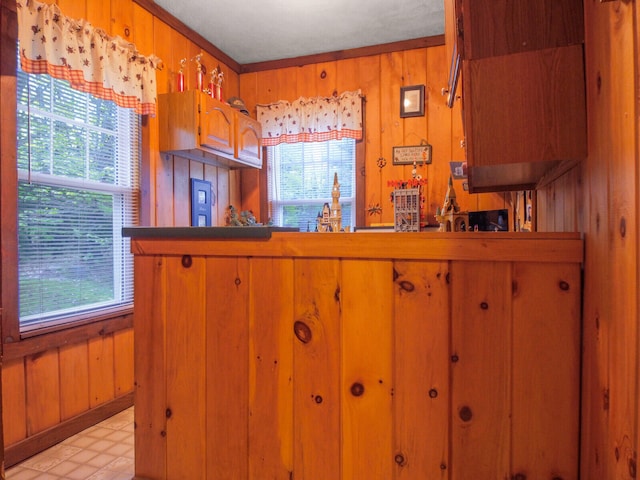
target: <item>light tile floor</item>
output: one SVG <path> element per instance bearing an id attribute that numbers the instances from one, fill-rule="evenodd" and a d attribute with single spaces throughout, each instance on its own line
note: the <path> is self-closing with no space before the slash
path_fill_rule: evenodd
<path id="1" fill-rule="evenodd" d="M 134 460 L 133 407 L 131 407 L 75 435 L 7 470 L 5 480 L 132 480 L 134 473 Z"/>

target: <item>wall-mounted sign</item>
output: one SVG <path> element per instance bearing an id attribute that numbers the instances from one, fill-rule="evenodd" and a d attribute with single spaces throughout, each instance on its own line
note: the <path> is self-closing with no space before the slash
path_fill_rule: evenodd
<path id="1" fill-rule="evenodd" d="M 423 145 L 411 146 L 403 146 L 393 147 L 393 165 L 405 165 L 410 164 L 411 166 L 414 162 L 419 165 L 422 164 L 431 164 L 432 161 L 431 156 L 432 146 L 428 144 L 421 144 Z"/>

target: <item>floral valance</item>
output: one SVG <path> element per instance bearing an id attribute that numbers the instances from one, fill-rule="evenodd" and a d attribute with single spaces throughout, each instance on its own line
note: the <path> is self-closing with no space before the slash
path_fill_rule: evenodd
<path id="1" fill-rule="evenodd" d="M 257 105 L 257 115 L 262 127 L 263 144 L 268 147 L 282 143 L 311 142 L 316 141 L 338 140 L 344 138 L 362 139 L 362 96 L 360 90 L 353 92 L 346 92 L 338 96 L 329 97 L 301 98 L 293 102 L 281 101 L 267 105 Z"/>
<path id="2" fill-rule="evenodd" d="M 69 81 L 72 87 L 78 90 L 90 93 L 97 97 L 113 101 L 121 107 L 132 108 L 138 113 L 156 115 L 156 70 L 161 62 L 157 57 L 140 55 L 132 44 L 119 37 L 112 37 L 83 20 L 75 20 L 65 17 L 55 4 L 45 4 L 32 0 L 19 0 L 17 3 L 21 68 L 28 73 L 47 73 L 53 77 Z"/>

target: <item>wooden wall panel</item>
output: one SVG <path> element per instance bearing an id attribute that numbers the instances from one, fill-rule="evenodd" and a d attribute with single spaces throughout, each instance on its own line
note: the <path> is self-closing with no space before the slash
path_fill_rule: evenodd
<path id="1" fill-rule="evenodd" d="M 2 406 L 4 437 L 4 443 L 6 447 L 27 438 L 27 429 L 25 367 L 23 358 L 21 358 L 13 361 L 4 361 L 2 365 Z"/>
<path id="2" fill-rule="evenodd" d="M 581 479 L 596 480 L 605 478 L 630 479 L 637 477 L 640 411 L 639 387 L 640 357 L 638 282 L 639 274 L 638 214 L 640 150 L 639 145 L 640 106 L 638 98 L 638 57 L 640 50 L 640 36 L 637 31 L 638 9 L 635 2 L 585 2 L 585 54 L 589 152 L 587 160 L 538 192 L 538 226 L 547 231 L 578 231 L 584 233 L 587 244 L 584 266 L 581 455 Z"/>
<path id="3" fill-rule="evenodd" d="M 512 336 L 513 350 L 512 354 L 513 382 L 512 407 L 512 435 L 514 439 L 527 438 L 527 442 L 514 442 L 512 457 L 512 475 L 525 475 L 530 478 L 576 478 L 575 473 L 578 469 L 578 453 L 575 442 L 579 437 L 579 391 L 576 387 L 575 381 L 580 369 L 580 350 L 578 342 L 567 344 L 564 338 L 580 339 L 580 296 L 573 295 L 572 290 L 580 289 L 581 279 L 578 271 L 570 265 L 556 265 L 536 263 L 523 263 L 516 266 L 513 277 L 513 318 L 520 320 L 513 323 Z M 556 403 L 557 408 L 551 410 L 545 406 Z M 558 403 L 557 398 L 566 399 Z M 538 412 L 534 417 L 530 412 Z"/>
<path id="4" fill-rule="evenodd" d="M 27 436 L 32 435 L 54 426 L 60 422 L 60 381 L 57 350 L 51 350 L 44 353 L 30 356 L 25 358 L 26 396 Z"/>
<path id="5" fill-rule="evenodd" d="M 309 480 L 322 480 L 330 478 L 340 478 L 341 464 L 340 434 L 341 430 L 341 377 L 340 364 L 341 338 L 341 321 L 340 302 L 336 295 L 340 288 L 340 263 L 336 260 L 312 261 L 305 259 L 295 261 L 294 333 L 294 410 L 296 417 L 294 424 L 294 464 L 296 475 Z"/>
<path id="6" fill-rule="evenodd" d="M 449 479 L 449 449 L 450 388 L 449 381 L 450 359 L 450 289 L 447 279 L 449 265 L 445 262 L 395 262 L 394 267 L 395 284 L 394 313 L 395 320 L 394 343 L 394 393 L 393 398 L 395 479 L 400 480 L 425 479 Z"/>
<path id="7" fill-rule="evenodd" d="M 471 478 L 511 478 L 509 451 L 503 447 L 512 443 L 510 423 L 512 403 L 512 357 L 515 346 L 512 342 L 511 301 L 511 267 L 510 263 L 466 262 L 454 262 L 451 266 L 452 288 L 451 296 L 452 300 L 452 403 L 451 480 L 465 480 Z M 478 372 L 488 372 L 479 376 Z"/>
<path id="8" fill-rule="evenodd" d="M 390 454 L 393 444 L 392 408 L 393 376 L 391 364 L 393 346 L 392 337 L 394 285 L 392 263 L 388 261 L 343 260 L 340 295 L 342 307 L 342 437 L 342 477 L 354 480 L 366 480 L 374 478 L 393 478 L 393 459 Z"/>
<path id="9" fill-rule="evenodd" d="M 89 356 L 87 343 L 85 342 L 59 348 L 59 355 L 60 381 L 60 395 L 61 419 L 65 420 L 84 412 L 88 410 L 90 406 L 89 393 Z M 65 381 L 65 379 L 73 379 L 73 381 Z"/>
<path id="10" fill-rule="evenodd" d="M 168 319 L 166 326 L 166 360 L 167 456 L 180 460 L 167 465 L 167 478 L 200 478 L 206 467 L 205 433 L 207 424 L 205 414 L 206 391 L 205 376 L 206 363 L 205 346 L 205 312 L 206 307 L 205 260 L 201 258 L 181 257 L 167 258 L 167 280 L 166 314 Z"/>
<path id="11" fill-rule="evenodd" d="M 207 309 L 206 330 L 206 363 L 207 375 L 215 380 L 207 382 L 206 389 L 207 414 L 206 427 L 208 435 L 206 439 L 207 451 L 207 478 L 224 479 L 248 479 L 249 431 L 249 412 L 246 407 L 249 401 L 249 385 L 247 381 L 249 369 L 249 296 L 250 280 L 249 261 L 245 259 L 216 258 L 207 260 L 206 297 L 212 300 Z M 236 462 L 237 458 L 244 458 L 244 462 Z"/>
<path id="12" fill-rule="evenodd" d="M 109 31 L 110 31 L 111 35 L 119 36 L 126 40 L 131 41 L 133 40 L 132 26 L 133 26 L 133 2 L 130 0 L 110 0 L 111 12 L 111 23 Z M 91 1 L 87 0 L 87 9 L 89 4 Z"/>
<path id="13" fill-rule="evenodd" d="M 136 354 L 134 359 L 136 403 L 137 407 L 134 412 L 136 426 L 135 447 L 135 466 L 136 474 L 144 478 L 166 478 L 166 421 L 167 397 L 166 382 L 147 382 L 151 378 L 167 377 L 165 348 L 166 344 L 167 303 L 156 300 L 167 296 L 167 270 L 166 261 L 159 257 L 135 257 L 135 311 L 147 312 L 149 315 L 137 315 L 135 321 L 136 331 L 144 332 L 144 335 L 134 335 L 134 349 L 138 352 L 155 352 L 155 356 L 146 358 Z"/>
<path id="14" fill-rule="evenodd" d="M 113 336 L 114 346 L 114 393 L 116 397 L 123 395 L 131 391 L 134 383 L 134 333 L 132 328 L 127 330 L 115 332 Z"/>
<path id="15" fill-rule="evenodd" d="M 293 331 L 290 326 L 293 315 L 293 263 L 292 259 L 253 258 L 250 265 L 251 292 L 249 303 L 250 336 L 249 405 L 249 478 L 269 478 L 279 480 L 290 480 L 293 469 L 293 427 L 290 421 L 293 414 L 293 386 L 291 381 L 293 372 Z"/>
<path id="16" fill-rule="evenodd" d="M 88 340 L 89 390 L 89 401 L 90 407 L 94 407 L 113 399 L 115 390 L 114 383 L 114 349 L 113 334 Z"/>

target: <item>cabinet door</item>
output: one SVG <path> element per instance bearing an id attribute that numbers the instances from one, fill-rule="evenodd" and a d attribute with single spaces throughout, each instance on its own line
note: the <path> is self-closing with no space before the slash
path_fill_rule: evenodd
<path id="1" fill-rule="evenodd" d="M 235 111 L 230 107 L 203 94 L 201 98 L 200 127 L 200 146 L 205 149 L 209 149 L 233 155 L 234 151 L 233 141 L 234 139 L 234 124 L 233 120 Z"/>
<path id="2" fill-rule="evenodd" d="M 462 5 L 456 5 L 456 16 L 459 21 L 461 16 L 464 41 L 464 48 L 459 49 L 465 59 L 474 59 L 578 44 L 584 42 L 583 0 L 547 0 L 525 1 L 501 0 L 459 0 Z"/>
<path id="3" fill-rule="evenodd" d="M 586 123 L 584 74 L 582 45 L 572 46 L 477 60 L 464 60 L 462 73 L 467 159 L 470 167 L 529 162 L 559 161 L 586 158 Z"/>
<path id="4" fill-rule="evenodd" d="M 237 113 L 237 129 L 236 158 L 242 161 L 258 168 L 262 168 L 261 126 L 258 122 L 240 113 Z"/>

